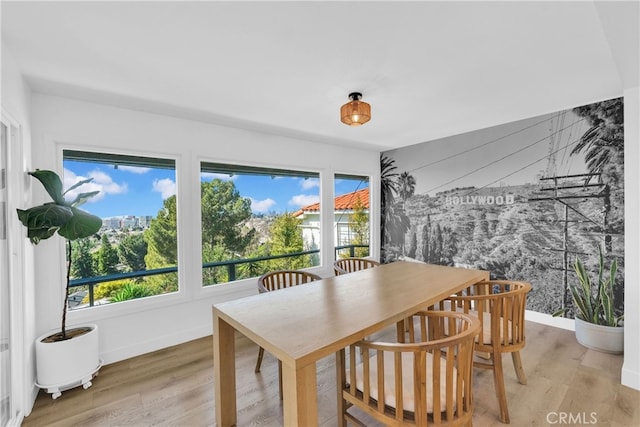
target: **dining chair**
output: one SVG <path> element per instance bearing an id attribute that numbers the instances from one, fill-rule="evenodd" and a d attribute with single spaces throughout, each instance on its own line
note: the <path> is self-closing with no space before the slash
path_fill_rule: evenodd
<path id="1" fill-rule="evenodd" d="M 257 285 L 259 293 L 270 292 L 322 279 L 321 277 L 315 274 L 309 272 L 296 270 L 279 270 L 266 273 L 258 278 Z M 264 347 L 259 347 L 258 356 L 255 369 L 255 373 L 259 374 L 264 354 Z M 281 362 L 278 360 L 280 397 L 282 400 L 282 385 Z"/>
<path id="2" fill-rule="evenodd" d="M 335 275 L 339 275 L 366 269 L 374 267 L 380 265 L 380 263 L 371 259 L 365 258 L 348 257 L 336 260 L 333 265 L 334 269 Z"/>
<path id="3" fill-rule="evenodd" d="M 510 423 L 508 404 L 505 391 L 502 358 L 503 353 L 511 353 L 513 364 L 519 383 L 525 385 L 527 381 L 521 360 L 520 351 L 525 345 L 525 311 L 527 294 L 532 288 L 530 283 L 519 281 L 497 280 L 479 282 L 470 286 L 453 296 L 447 298 L 448 303 L 441 305 L 455 311 L 471 314 L 479 319 L 481 326 L 481 331 L 475 345 L 476 355 L 474 366 L 492 370 L 499 407 L 501 422 Z"/>
<path id="4" fill-rule="evenodd" d="M 396 342 L 362 340 L 336 353 L 336 361 L 338 396 L 338 426 L 345 427 L 349 421 L 361 426 L 366 425 L 352 408 L 358 408 L 368 416 L 385 425 L 450 426 L 471 425 L 473 408 L 472 391 L 474 342 L 480 331 L 479 319 L 469 314 L 447 311 L 424 310 L 411 316 L 406 333 L 404 321 L 398 321 Z"/>

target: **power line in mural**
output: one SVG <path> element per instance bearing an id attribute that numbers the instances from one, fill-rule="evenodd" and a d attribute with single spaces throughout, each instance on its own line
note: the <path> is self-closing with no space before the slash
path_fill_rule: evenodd
<path id="1" fill-rule="evenodd" d="M 425 191 L 428 193 L 448 185 L 459 180 L 489 167 L 538 144 L 547 140 L 549 137 L 545 137 L 523 147 L 502 157 L 477 168 L 463 175 L 448 181 L 442 184 Z M 478 188 L 469 194 L 498 182 L 521 171 L 526 169 L 531 166 L 540 162 L 547 160 L 558 152 L 566 149 L 580 142 L 580 138 L 558 149 L 553 151 L 547 155 L 526 165 L 511 173 L 503 176 L 495 180 L 490 183 Z"/>
<path id="2" fill-rule="evenodd" d="M 528 126 L 495 139 L 486 142 L 474 147 L 448 156 L 417 167 L 407 171 L 409 172 L 414 172 L 421 169 L 441 163 L 487 146 L 534 127 L 542 123 L 548 122 L 551 118 L 540 121 Z M 582 118 L 573 122 L 568 126 L 558 129 L 542 139 L 535 142 L 525 148 L 546 140 L 557 134 L 561 133 L 565 130 L 570 128 L 573 126 L 585 121 L 586 119 Z"/>

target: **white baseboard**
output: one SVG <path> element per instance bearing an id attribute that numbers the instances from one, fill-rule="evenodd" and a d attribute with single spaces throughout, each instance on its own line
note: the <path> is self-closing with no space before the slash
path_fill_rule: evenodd
<path id="1" fill-rule="evenodd" d="M 632 388 L 636 390 L 640 390 L 640 372 L 631 370 L 626 368 L 624 364 L 623 365 L 621 375 L 621 384 L 628 387 Z"/>
<path id="2" fill-rule="evenodd" d="M 525 310 L 525 319 L 533 322 L 555 327 L 568 330 L 575 331 L 575 324 L 574 319 L 570 319 L 559 317 L 554 317 L 548 314 L 533 311 Z"/>

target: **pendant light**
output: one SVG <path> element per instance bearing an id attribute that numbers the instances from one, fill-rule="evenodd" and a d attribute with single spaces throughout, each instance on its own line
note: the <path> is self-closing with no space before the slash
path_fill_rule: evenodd
<path id="1" fill-rule="evenodd" d="M 359 126 L 369 121 L 371 117 L 371 108 L 369 104 L 360 100 L 362 94 L 358 92 L 353 92 L 348 95 L 351 101 L 345 104 L 341 107 L 340 116 L 342 122 L 350 126 Z"/>

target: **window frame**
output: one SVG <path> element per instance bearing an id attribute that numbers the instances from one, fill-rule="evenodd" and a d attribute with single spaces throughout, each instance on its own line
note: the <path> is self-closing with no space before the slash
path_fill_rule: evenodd
<path id="1" fill-rule="evenodd" d="M 377 259 L 377 250 L 374 250 L 374 242 L 376 242 L 373 231 L 374 227 L 372 212 L 372 206 L 374 206 L 373 177 L 369 175 L 356 173 L 340 172 L 335 171 L 333 175 L 333 193 L 332 217 L 335 218 L 335 200 L 338 196 L 335 192 L 336 186 L 336 182 L 340 179 L 355 181 L 359 179 L 363 181 L 366 179 L 367 187 L 359 188 L 352 191 L 354 192 L 368 187 L 369 191 L 368 226 L 369 254 L 367 258 Z M 354 234 L 352 225 L 354 225 L 352 221 L 341 223 L 337 223 L 334 219 L 332 228 L 333 234 L 333 256 L 335 257 L 336 246 L 341 246 L 340 240 L 341 234 L 340 229 L 340 225 L 348 228 L 348 234 L 350 237 Z"/>
<path id="2" fill-rule="evenodd" d="M 323 254 L 324 229 L 323 197 L 324 190 L 323 181 L 326 171 L 318 168 L 307 168 L 293 167 L 272 163 L 257 163 L 215 159 L 205 156 L 198 156 L 196 160 L 197 167 L 198 191 L 200 187 L 200 176 L 202 172 L 201 165 L 206 164 L 214 165 L 231 173 L 235 173 L 234 166 L 242 173 L 247 174 L 253 170 L 265 171 L 264 175 L 269 175 L 268 171 L 275 172 L 292 172 L 288 174 L 280 174 L 281 176 L 302 177 L 307 176 L 317 178 L 319 183 L 320 223 L 319 265 L 303 269 L 316 274 L 321 274 L 327 267 Z M 256 288 L 257 277 L 238 279 L 234 281 L 205 286 L 202 282 L 202 235 L 201 230 L 199 226 L 197 232 L 197 239 L 200 243 L 199 252 L 199 258 L 200 264 L 198 286 L 198 294 L 206 296 L 221 295 L 225 300 L 238 291 Z M 201 225 L 201 198 L 197 199 L 197 221 L 194 215 L 194 221 Z"/>
<path id="3" fill-rule="evenodd" d="M 182 249 L 185 245 L 185 224 L 181 196 L 185 190 L 181 184 L 181 174 L 184 169 L 184 163 L 183 156 L 177 153 L 157 152 L 153 153 L 122 149 L 110 149 L 86 145 L 79 145 L 64 143 L 55 143 L 57 156 L 56 163 L 62 178 L 64 170 L 65 151 L 71 151 L 77 153 L 94 153 L 123 158 L 160 158 L 173 161 L 175 165 L 176 193 L 177 261 L 178 290 L 175 292 L 130 300 L 117 303 L 98 305 L 81 309 L 68 311 L 67 316 L 69 323 L 78 323 L 94 321 L 123 316 L 131 313 L 162 308 L 176 304 L 188 302 L 189 298 L 187 271 L 188 267 L 185 263 L 185 256 Z M 65 273 L 66 258 L 65 243 L 64 239 L 56 239 L 59 250 L 58 264 L 61 268 L 61 274 Z M 64 287 L 60 285 L 58 294 L 61 300 L 64 296 Z M 60 276 L 60 284 L 64 283 L 64 277 Z"/>

